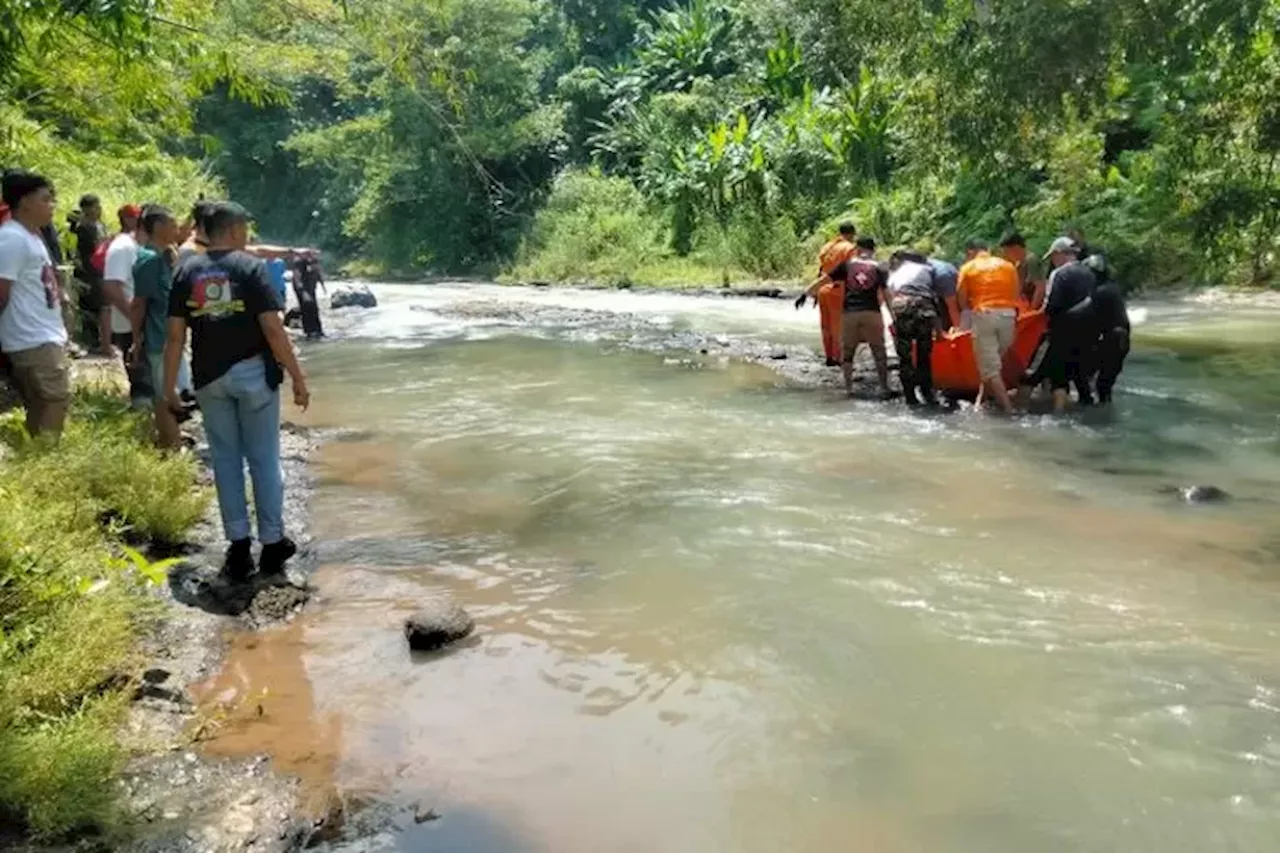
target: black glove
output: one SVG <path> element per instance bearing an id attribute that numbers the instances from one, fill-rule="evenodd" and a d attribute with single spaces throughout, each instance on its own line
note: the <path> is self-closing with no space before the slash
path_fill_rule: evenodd
<path id="1" fill-rule="evenodd" d="M 798 311 L 806 305 L 807 295 L 802 293 L 795 302 L 795 307 Z"/>

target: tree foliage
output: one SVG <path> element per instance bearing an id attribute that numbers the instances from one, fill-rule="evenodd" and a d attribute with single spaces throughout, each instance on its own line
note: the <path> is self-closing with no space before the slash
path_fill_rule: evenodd
<path id="1" fill-rule="evenodd" d="M 1280 0 L 773 0 L 259 0 L 27 0 L 0 13 L 0 88 L 10 106 L 0 127 L 0 158 L 25 157 L 16 128 L 33 127 L 52 144 L 161 164 L 198 163 L 258 214 L 261 228 L 274 239 L 309 240 L 389 268 L 458 271 L 496 268 L 547 237 L 538 216 L 560 216 L 547 201 L 575 183 L 556 180 L 564 173 L 630 181 L 673 256 L 702 259 L 713 245 L 743 254 L 731 266 L 755 275 L 781 274 L 807 253 L 815 233 L 850 210 L 872 218 L 883 242 L 927 240 L 952 250 L 967 237 L 1017 227 L 1042 243 L 1067 224 L 1080 224 L 1107 246 L 1129 281 L 1269 281 L 1275 275 L 1280 227 L 1280 71 L 1276 48 Z"/>

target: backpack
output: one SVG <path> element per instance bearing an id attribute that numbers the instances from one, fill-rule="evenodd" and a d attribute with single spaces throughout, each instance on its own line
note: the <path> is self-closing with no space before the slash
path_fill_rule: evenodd
<path id="1" fill-rule="evenodd" d="M 103 275 L 105 272 L 106 257 L 110 247 L 115 238 L 113 237 L 101 241 L 95 249 L 90 260 L 90 264 L 93 270 L 99 275 Z"/>

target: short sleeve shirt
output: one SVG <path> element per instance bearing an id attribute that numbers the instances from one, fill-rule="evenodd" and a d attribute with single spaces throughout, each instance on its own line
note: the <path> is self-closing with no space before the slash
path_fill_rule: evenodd
<path id="1" fill-rule="evenodd" d="M 887 270 L 872 259 L 855 257 L 844 262 L 829 273 L 832 279 L 844 282 L 844 312 L 879 311 L 879 295 L 885 290 L 887 283 Z"/>
<path id="2" fill-rule="evenodd" d="M 957 285 L 957 292 L 964 294 L 969 308 L 974 312 L 1016 310 L 1021 287 L 1017 269 L 1007 260 L 983 253 L 968 262 L 961 268 Z"/>
<path id="3" fill-rule="evenodd" d="M 928 265 L 910 261 L 905 261 L 889 275 L 887 284 L 889 292 L 894 296 L 898 296 L 932 301 L 935 295 L 933 280 L 934 276 L 932 268 Z"/>
<path id="4" fill-rule="evenodd" d="M 139 251 L 133 272 L 136 299 L 144 301 L 145 315 L 143 334 L 146 352 L 152 355 L 161 355 L 165 346 L 170 293 L 172 288 L 173 271 L 167 255 L 149 246 L 142 246 Z"/>
<path id="5" fill-rule="evenodd" d="M 935 293 L 944 299 L 954 297 L 957 291 L 958 269 L 950 263 L 939 259 L 930 259 L 929 263 L 934 272 Z"/>
<path id="6" fill-rule="evenodd" d="M 49 344 L 66 345 L 67 335 L 61 312 L 61 294 L 56 271 L 42 236 L 28 230 L 16 220 L 10 219 L 0 226 L 0 278 L 12 282 L 8 303 L 0 317 L 0 349 L 7 353 L 20 352 Z"/>
<path id="7" fill-rule="evenodd" d="M 184 319 L 192 333 L 192 361 L 193 383 L 197 390 L 220 378 L 238 363 L 259 356 L 266 359 L 269 379 L 278 384 L 280 376 L 259 321 L 261 314 L 282 310 L 264 263 L 246 252 L 218 250 L 189 256 L 181 262 L 175 276 L 169 302 L 169 317 Z"/>
<path id="8" fill-rule="evenodd" d="M 132 235 L 123 233 L 115 237 L 106 253 L 103 277 L 104 281 L 113 281 L 122 283 L 125 300 L 132 301 L 134 294 L 133 268 L 138 256 L 139 247 Z M 113 334 L 126 334 L 132 331 L 131 319 L 114 307 L 111 308 L 111 324 Z"/>

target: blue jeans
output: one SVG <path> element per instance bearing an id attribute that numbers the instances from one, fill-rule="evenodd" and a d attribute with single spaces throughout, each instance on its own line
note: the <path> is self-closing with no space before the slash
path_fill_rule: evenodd
<path id="1" fill-rule="evenodd" d="M 283 481 L 280 457 L 280 408 L 279 391 L 268 389 L 263 358 L 255 357 L 235 364 L 227 373 L 195 392 L 201 411 L 211 454 L 217 495 L 226 538 L 231 541 L 250 538 L 251 532 L 248 514 L 244 466 L 247 461 L 253 485 L 259 539 L 264 545 L 278 542 L 284 537 L 283 516 Z"/>

